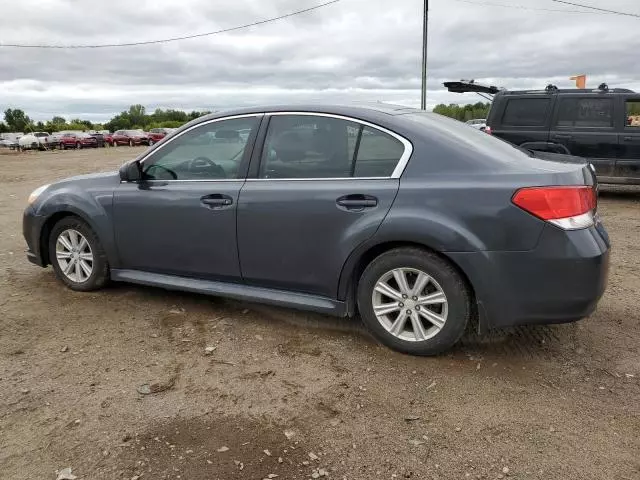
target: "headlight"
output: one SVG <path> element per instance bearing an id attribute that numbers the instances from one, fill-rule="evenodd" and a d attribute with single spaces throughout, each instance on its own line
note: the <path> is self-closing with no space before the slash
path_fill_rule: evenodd
<path id="1" fill-rule="evenodd" d="M 39 187 L 32 192 L 29 196 L 28 200 L 28 204 L 30 204 L 34 203 L 39 196 L 51 185 L 47 184 Z"/>

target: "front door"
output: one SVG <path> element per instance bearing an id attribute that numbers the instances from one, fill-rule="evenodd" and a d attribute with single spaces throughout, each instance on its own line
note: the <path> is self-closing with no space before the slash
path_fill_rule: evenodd
<path id="1" fill-rule="evenodd" d="M 239 193 L 243 184 L 256 132 L 261 116 L 253 115 L 210 121 L 187 130 L 158 148 L 142 161 L 143 180 L 138 183 L 123 183 L 116 189 L 114 204 L 115 235 L 122 268 L 216 280 L 240 281 L 240 275 L 236 237 L 236 217 Z M 242 137 L 239 132 L 246 129 L 253 133 L 247 137 Z"/>
<path id="2" fill-rule="evenodd" d="M 640 183 L 640 96 L 634 96 L 625 100 L 625 108 L 624 126 L 622 132 L 619 137 L 619 157 L 616 163 L 615 176 L 627 179 L 631 182 L 636 183 Z"/>
<path id="3" fill-rule="evenodd" d="M 550 134 L 550 141 L 565 146 L 572 155 L 583 157 L 595 166 L 597 176 L 612 176 L 618 150 L 618 133 L 614 126 L 614 97 L 602 95 L 596 96 L 583 96 L 576 94 L 561 96 L 556 103 L 556 108 L 554 120 Z"/>
<path id="4" fill-rule="evenodd" d="M 256 178 L 248 179 L 240 193 L 238 216 L 238 242 L 242 274 L 245 281 L 252 285 L 293 290 L 332 298 L 336 297 L 340 273 L 347 258 L 356 247 L 374 234 L 392 205 L 399 186 L 399 173 L 411 152 L 410 144 L 397 136 L 354 120 L 314 114 L 274 114 L 270 119 L 261 155 L 253 155 L 260 164 Z"/>

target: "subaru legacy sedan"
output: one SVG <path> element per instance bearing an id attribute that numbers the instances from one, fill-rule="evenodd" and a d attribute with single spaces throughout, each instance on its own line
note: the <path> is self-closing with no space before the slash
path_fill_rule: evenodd
<path id="1" fill-rule="evenodd" d="M 220 296 L 349 317 L 358 315 L 378 340 L 397 351 L 423 355 L 438 354 L 456 343 L 469 324 L 480 330 L 522 324 L 573 322 L 591 314 L 605 289 L 609 259 L 609 238 L 597 214 L 597 185 L 591 166 L 579 160 L 560 162 L 536 157 L 454 120 L 410 108 L 378 104 L 370 106 L 279 106 L 236 110 L 200 117 L 121 167 L 119 172 L 85 175 L 42 186 L 32 193 L 23 220 L 29 260 L 42 267 L 51 264 L 59 280 L 74 290 L 90 292 L 114 280 Z"/>

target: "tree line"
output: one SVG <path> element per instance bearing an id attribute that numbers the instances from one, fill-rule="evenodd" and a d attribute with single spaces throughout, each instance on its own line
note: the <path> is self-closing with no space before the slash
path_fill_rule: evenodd
<path id="1" fill-rule="evenodd" d="M 486 119 L 491 105 L 490 103 L 478 102 L 474 104 L 461 105 L 453 104 L 447 105 L 443 104 L 439 104 L 432 110 L 436 113 L 462 121 L 467 121 L 473 119 Z"/>
<path id="2" fill-rule="evenodd" d="M 206 111 L 196 111 L 186 112 L 181 110 L 169 109 L 164 110 L 159 108 L 148 114 L 144 105 L 137 104 L 130 106 L 128 110 L 121 112 L 105 123 L 95 123 L 77 118 L 67 120 L 61 116 L 54 116 L 51 120 L 34 122 L 22 109 L 7 109 L 4 113 L 4 121 L 0 121 L 0 133 L 37 131 L 54 132 L 68 130 L 107 130 L 114 131 L 122 129 L 137 129 L 148 130 L 154 128 L 177 128 L 189 121 L 212 112 Z"/>

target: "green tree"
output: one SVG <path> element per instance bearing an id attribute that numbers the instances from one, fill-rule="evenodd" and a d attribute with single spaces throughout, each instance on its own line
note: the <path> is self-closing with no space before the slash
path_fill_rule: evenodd
<path id="1" fill-rule="evenodd" d="M 67 126 L 66 119 L 60 116 L 54 116 L 53 118 L 45 123 L 45 130 L 49 132 L 56 132 L 66 130 Z"/>
<path id="2" fill-rule="evenodd" d="M 8 127 L 4 122 L 0 122 L 0 133 L 7 133 L 10 131 Z"/>
<path id="3" fill-rule="evenodd" d="M 131 105 L 128 112 L 131 123 L 135 125 L 144 125 L 146 122 L 146 110 L 144 106 L 140 104 Z"/>
<path id="4" fill-rule="evenodd" d="M 443 104 L 436 105 L 433 110 L 436 113 L 462 121 L 466 121 L 472 119 L 479 119 L 487 117 L 491 103 L 486 103 L 478 102 L 475 104 L 460 105 L 452 104 L 447 105 Z"/>
<path id="5" fill-rule="evenodd" d="M 4 113 L 5 122 L 9 128 L 11 130 L 15 132 L 24 132 L 31 123 L 31 119 L 27 116 L 23 110 L 17 109 L 7 109 Z"/>
<path id="6" fill-rule="evenodd" d="M 39 131 L 45 131 L 45 126 L 43 122 L 42 121 L 38 121 L 35 128 Z"/>

